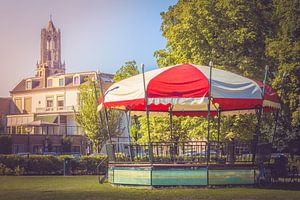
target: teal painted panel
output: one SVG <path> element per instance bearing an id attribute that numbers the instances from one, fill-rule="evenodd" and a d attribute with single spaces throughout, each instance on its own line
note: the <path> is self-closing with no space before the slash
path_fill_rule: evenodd
<path id="1" fill-rule="evenodd" d="M 120 168 L 116 168 L 115 167 L 113 177 L 114 175 L 113 183 L 116 184 L 136 185 L 147 185 L 145 186 L 151 185 L 151 181 L 150 178 L 151 172 L 149 169 L 133 168 L 123 168 L 125 169 Z"/>
<path id="2" fill-rule="evenodd" d="M 108 169 L 108 181 L 109 183 L 113 183 L 113 179 L 114 175 L 113 173 L 114 173 L 113 169 Z"/>
<path id="3" fill-rule="evenodd" d="M 236 184 L 254 184 L 254 170 L 252 169 L 232 169 L 230 170 L 209 170 L 209 184 L 212 185 L 217 185 Z"/>
<path id="4" fill-rule="evenodd" d="M 174 169 L 166 170 L 153 170 L 152 173 L 152 185 L 168 185 L 172 186 L 183 185 L 207 185 L 207 170 L 205 169 L 190 170 L 184 169 Z"/>

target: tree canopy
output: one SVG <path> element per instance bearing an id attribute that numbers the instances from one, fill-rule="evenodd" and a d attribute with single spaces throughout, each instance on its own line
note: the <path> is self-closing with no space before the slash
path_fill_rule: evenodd
<path id="1" fill-rule="evenodd" d="M 100 94 L 100 83 L 89 78 L 86 83 L 79 86 L 80 95 L 79 98 L 79 111 L 75 113 L 75 119 L 78 124 L 82 127 L 84 132 L 89 140 L 93 142 L 94 149 L 99 152 L 104 144 L 109 138 L 105 123 L 105 120 L 100 118 L 101 114 L 104 118 L 104 113 L 97 112 L 98 101 Z M 111 135 L 112 137 L 119 136 L 122 131 L 122 124 L 121 115 L 118 111 L 114 110 L 110 110 L 108 115 L 109 119 L 109 124 Z"/>
<path id="2" fill-rule="evenodd" d="M 158 67 L 164 67 L 171 65 L 181 63 L 191 63 L 207 65 L 211 60 L 219 67 L 258 80 L 262 80 L 264 75 L 264 69 L 267 64 L 270 66 L 270 70 L 268 82 L 276 89 L 277 89 L 282 101 L 282 109 L 279 120 L 280 124 L 278 131 L 284 133 L 280 138 L 288 137 L 287 135 L 300 138 L 299 133 L 300 122 L 299 93 L 300 89 L 299 85 L 300 75 L 300 45 L 299 41 L 300 33 L 300 2 L 297 0 L 286 1 L 276 0 L 268 0 L 262 1 L 252 0 L 248 1 L 238 0 L 225 0 L 221 1 L 209 0 L 179 0 L 174 6 L 170 7 L 168 11 L 161 13 L 162 19 L 162 23 L 161 28 L 163 36 L 167 39 L 166 47 L 155 52 L 154 55 L 157 59 Z M 238 116 L 231 118 L 223 118 L 223 131 L 232 136 L 247 135 L 248 130 L 253 130 L 256 122 L 253 116 Z M 266 115 L 263 119 L 262 132 L 266 134 L 273 129 L 270 119 L 270 115 Z M 240 130 L 233 128 L 234 123 Z M 196 122 L 190 126 L 197 126 Z M 242 130 L 247 125 L 247 129 Z M 282 74 L 286 74 L 285 78 Z"/>
<path id="3" fill-rule="evenodd" d="M 121 66 L 120 69 L 118 69 L 114 77 L 114 81 L 117 82 L 121 81 L 122 80 L 138 74 L 139 74 L 138 66 L 137 65 L 135 60 L 131 60 L 133 61 L 129 61 L 125 62 L 125 65 Z"/>
<path id="4" fill-rule="evenodd" d="M 169 10 L 161 14 L 163 22 L 161 28 L 163 35 L 167 40 L 166 48 L 156 51 L 157 62 L 160 67 L 180 63 L 191 63 L 208 65 L 210 60 L 219 65 L 225 66 L 228 70 L 242 74 L 249 77 L 263 78 L 264 65 L 268 63 L 264 52 L 266 38 L 273 34 L 272 29 L 273 24 L 270 18 L 271 1 L 260 1 L 226 0 L 222 1 L 200 0 L 179 0 L 177 4 L 169 8 Z"/>

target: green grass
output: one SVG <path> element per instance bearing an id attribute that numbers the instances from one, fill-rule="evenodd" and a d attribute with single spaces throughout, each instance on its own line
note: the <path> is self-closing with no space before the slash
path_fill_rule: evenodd
<path id="1" fill-rule="evenodd" d="M 139 189 L 114 187 L 107 183 L 102 185 L 98 184 L 96 176 L 79 176 L 65 177 L 59 176 L 25 177 L 14 177 L 2 176 L 0 179 L 0 200 L 37 200 L 56 199 L 69 200 L 80 199 L 87 200 L 126 199 L 170 199 L 174 200 L 179 199 L 183 200 L 198 199 L 224 199 L 243 200 L 266 199 L 276 200 L 289 199 L 300 199 L 300 190 L 296 191 L 276 189 L 260 189 L 248 187 L 221 188 L 215 189 L 196 188 L 192 189 L 173 188 L 157 189 L 150 190 L 148 189 Z"/>

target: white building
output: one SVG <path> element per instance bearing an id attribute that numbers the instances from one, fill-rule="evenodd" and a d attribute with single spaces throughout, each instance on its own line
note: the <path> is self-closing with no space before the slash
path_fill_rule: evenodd
<path id="1" fill-rule="evenodd" d="M 65 135 L 72 137 L 72 151 L 84 154 L 87 144 L 83 131 L 76 124 L 74 117 L 74 111 L 78 111 L 79 99 L 79 86 L 86 83 L 86 78 L 96 79 L 97 75 L 95 72 L 65 73 L 65 64 L 61 62 L 60 30 L 57 31 L 51 19 L 47 27 L 42 29 L 41 34 L 41 57 L 39 63 L 37 63 L 34 77 L 24 79 L 10 92 L 13 103 L 10 109 L 10 115 L 7 115 L 7 133 L 13 135 L 13 153 L 23 152 L 42 153 L 49 150 L 48 146 L 51 142 L 51 151 L 61 152 L 62 139 Z M 113 75 L 102 73 L 101 78 L 105 89 L 113 83 Z M 31 124 L 36 124 L 30 128 L 26 128 L 25 124 Z M 24 135 L 28 136 L 25 139 Z"/>

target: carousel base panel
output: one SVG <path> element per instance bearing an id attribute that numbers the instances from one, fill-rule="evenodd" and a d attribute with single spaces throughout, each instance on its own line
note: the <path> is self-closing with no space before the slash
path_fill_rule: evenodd
<path id="1" fill-rule="evenodd" d="M 138 186 L 198 186 L 221 185 L 253 185 L 255 181 L 256 168 L 252 165 L 208 165 L 210 166 L 194 164 L 145 164 L 109 164 L 108 179 L 111 184 L 119 185 Z"/>

